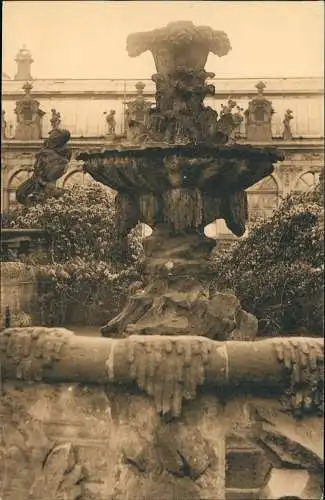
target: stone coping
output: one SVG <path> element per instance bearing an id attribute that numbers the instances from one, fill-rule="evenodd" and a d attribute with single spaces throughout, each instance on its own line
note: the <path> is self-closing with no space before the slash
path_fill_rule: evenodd
<path id="1" fill-rule="evenodd" d="M 166 336 L 162 335 L 144 336 L 133 335 L 123 339 L 77 336 L 71 331 L 61 328 L 28 327 L 5 329 L 0 334 L 0 357 L 3 380 L 41 381 L 51 383 L 78 383 L 122 386 L 125 391 L 140 389 L 154 399 L 156 409 L 159 414 L 176 417 L 181 414 L 183 401 L 196 399 L 197 390 L 220 390 L 235 391 L 239 390 L 258 391 L 275 391 L 281 397 L 286 408 L 297 414 L 323 412 L 324 349 L 323 339 L 300 337 L 267 339 L 255 341 L 232 341 L 220 342 L 197 336 Z"/>

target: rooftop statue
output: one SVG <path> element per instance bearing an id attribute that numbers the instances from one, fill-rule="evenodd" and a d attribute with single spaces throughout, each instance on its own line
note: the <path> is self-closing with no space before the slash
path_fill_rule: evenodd
<path id="1" fill-rule="evenodd" d="M 291 140 L 293 137 L 290 123 L 293 118 L 294 118 L 293 113 L 290 109 L 287 109 L 283 121 L 283 131 L 282 136 L 284 140 Z"/>
<path id="2" fill-rule="evenodd" d="M 60 127 L 61 121 L 61 114 L 54 109 L 51 109 L 51 118 L 50 122 L 52 127 L 52 130 L 58 129 Z"/>
<path id="3" fill-rule="evenodd" d="M 54 129 L 49 133 L 49 137 L 44 141 L 42 149 L 36 155 L 36 160 L 34 166 L 32 177 L 23 183 L 18 189 L 16 193 L 16 198 L 19 203 L 26 205 L 41 201 L 49 197 L 58 197 L 62 193 L 62 189 L 56 187 L 56 182 L 67 170 L 72 153 L 70 148 L 67 144 L 70 138 L 70 131 L 63 129 Z"/>
<path id="4" fill-rule="evenodd" d="M 114 136 L 115 134 L 116 124 L 116 120 L 115 116 L 116 112 L 115 110 L 110 110 L 110 112 L 108 114 L 106 111 L 104 112 L 106 124 L 107 126 L 107 133 L 106 131 L 107 136 Z"/>

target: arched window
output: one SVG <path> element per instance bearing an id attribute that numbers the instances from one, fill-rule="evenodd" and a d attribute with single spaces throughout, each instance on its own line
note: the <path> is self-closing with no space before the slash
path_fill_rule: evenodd
<path id="1" fill-rule="evenodd" d="M 274 211 L 279 205 L 279 194 L 278 185 L 276 181 L 273 176 L 266 177 L 268 178 L 263 179 L 257 183 L 247 190 L 248 198 L 249 219 L 253 220 L 259 217 L 265 218 L 271 216 Z"/>
<path id="2" fill-rule="evenodd" d="M 8 209 L 12 208 L 18 204 L 16 197 L 16 192 L 19 186 L 24 182 L 32 176 L 32 170 L 28 169 L 21 169 L 14 173 L 9 180 L 7 188 L 5 189 L 7 201 L 7 205 Z"/>
<path id="3" fill-rule="evenodd" d="M 303 173 L 298 179 L 294 187 L 294 191 L 297 192 L 304 192 L 312 190 L 318 183 L 319 182 L 320 172 L 318 171 L 310 171 Z"/>

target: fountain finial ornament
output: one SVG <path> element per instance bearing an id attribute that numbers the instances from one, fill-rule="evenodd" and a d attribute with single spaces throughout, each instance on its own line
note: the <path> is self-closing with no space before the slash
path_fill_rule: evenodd
<path id="1" fill-rule="evenodd" d="M 230 41 L 224 31 L 216 31 L 206 26 L 195 26 L 192 22 L 186 21 L 170 22 L 166 27 L 146 32 L 129 35 L 127 39 L 127 49 L 130 57 L 136 57 L 148 50 L 152 52 L 157 72 L 152 78 L 156 85 L 156 107 L 152 110 L 149 128 L 153 140 L 176 144 L 180 142 L 197 143 L 205 141 L 212 143 L 226 143 L 231 132 L 235 127 L 231 117 L 217 121 L 218 114 L 209 107 L 205 107 L 203 103 L 205 97 L 214 95 L 215 89 L 213 85 L 207 84 L 206 80 L 214 77 L 213 73 L 206 72 L 204 68 L 210 51 L 220 57 L 227 54 L 231 49 Z"/>

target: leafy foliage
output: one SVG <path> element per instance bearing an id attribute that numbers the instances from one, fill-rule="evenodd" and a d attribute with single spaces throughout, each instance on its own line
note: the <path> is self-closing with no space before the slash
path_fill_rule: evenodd
<path id="1" fill-rule="evenodd" d="M 255 222 L 248 237 L 237 242 L 231 249 L 216 256 L 214 263 L 216 272 L 215 287 L 220 288 L 232 288 L 240 299 L 244 308 L 257 316 L 259 320 L 260 334 L 273 335 L 280 333 L 296 333 L 307 331 L 311 334 L 319 334 L 322 330 L 323 306 L 324 255 L 324 218 L 323 195 L 318 186 L 313 192 L 289 195 L 269 219 Z"/>
<path id="2" fill-rule="evenodd" d="M 28 207 L 20 207 L 11 213 L 7 225 L 13 228 L 32 228 L 44 230 L 51 242 L 44 258 L 44 253 L 33 254 L 26 259 L 37 267 L 39 287 L 40 313 L 40 321 L 44 324 L 78 323 L 89 324 L 103 323 L 116 313 L 124 299 L 129 283 L 137 278 L 136 264 L 142 253 L 142 246 L 138 237 L 133 233 L 130 238 L 121 241 L 116 224 L 114 199 L 111 193 L 95 182 L 87 187 L 75 185 L 58 199 L 50 198 L 43 203 Z"/>

